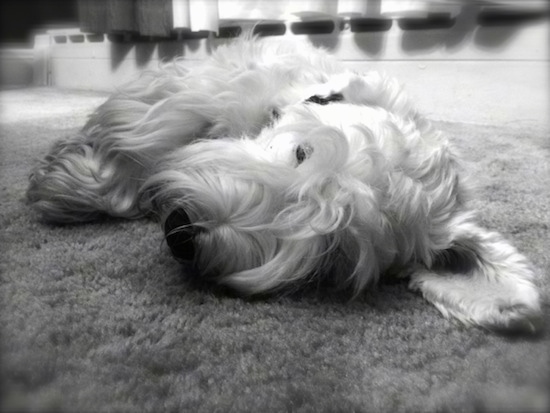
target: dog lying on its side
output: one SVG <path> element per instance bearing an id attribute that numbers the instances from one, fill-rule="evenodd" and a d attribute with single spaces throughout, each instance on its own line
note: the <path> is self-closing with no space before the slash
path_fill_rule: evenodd
<path id="1" fill-rule="evenodd" d="M 466 203 L 468 191 L 459 173 L 457 158 L 444 136 L 419 114 L 394 80 L 373 72 L 353 73 L 320 49 L 291 43 L 243 39 L 219 48 L 200 66 L 187 71 L 178 60 L 156 72 L 148 72 L 116 93 L 98 108 L 78 135 L 58 142 L 31 175 L 28 198 L 47 220 L 58 222 L 90 221 L 103 214 L 132 219 L 153 213 L 161 217 L 168 244 L 176 258 L 192 260 L 202 275 L 247 295 L 272 292 L 309 282 L 320 276 L 332 276 L 338 285 L 352 287 L 356 295 L 386 273 L 410 276 L 410 286 L 419 291 L 444 314 L 464 322 L 494 329 L 537 331 L 542 321 L 539 295 L 528 261 L 498 234 L 479 227 Z"/>

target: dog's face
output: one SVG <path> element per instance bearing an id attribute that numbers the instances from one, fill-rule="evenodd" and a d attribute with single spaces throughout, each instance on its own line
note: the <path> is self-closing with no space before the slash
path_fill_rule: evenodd
<path id="1" fill-rule="evenodd" d="M 383 109 L 324 98 L 322 104 L 307 100 L 281 109 L 255 139 L 223 139 L 200 141 L 180 149 L 167 158 L 149 184 L 155 188 L 155 199 L 164 216 L 168 242 L 174 254 L 185 259 L 193 258 L 202 273 L 244 292 L 264 291 L 269 289 L 269 284 L 281 285 L 281 277 L 287 278 L 289 283 L 337 265 L 340 270 L 347 267 L 351 282 L 355 273 L 362 272 L 358 290 L 371 281 L 395 259 L 396 248 L 389 218 L 381 212 L 389 201 L 385 198 L 392 164 L 401 162 L 407 145 L 400 146 L 400 126 L 393 115 Z"/>

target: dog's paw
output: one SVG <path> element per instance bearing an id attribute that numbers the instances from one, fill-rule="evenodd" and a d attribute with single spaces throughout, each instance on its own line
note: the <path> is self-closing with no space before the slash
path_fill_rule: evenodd
<path id="1" fill-rule="evenodd" d="M 538 306 L 533 307 L 525 304 L 526 303 L 503 303 L 498 306 L 499 316 L 498 321 L 502 322 L 489 323 L 488 328 L 492 328 L 507 333 L 518 333 L 539 334 L 544 328 L 544 318 L 542 312 Z"/>
<path id="2" fill-rule="evenodd" d="M 443 315 L 457 319 L 467 325 L 476 325 L 487 329 L 509 334 L 538 334 L 544 329 L 544 321 L 538 291 L 534 285 L 527 282 L 515 283 L 511 280 L 499 281 L 484 279 L 463 274 L 437 274 L 426 270 L 414 273 L 409 287 L 415 290 L 420 290 L 425 298 L 436 306 Z"/>

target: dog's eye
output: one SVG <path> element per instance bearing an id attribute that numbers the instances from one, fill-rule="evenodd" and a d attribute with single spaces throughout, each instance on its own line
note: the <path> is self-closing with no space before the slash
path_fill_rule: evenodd
<path id="1" fill-rule="evenodd" d="M 277 120 L 280 118 L 280 112 L 275 108 L 274 107 L 271 111 L 271 116 L 272 120 L 276 121 Z"/>
<path id="2" fill-rule="evenodd" d="M 309 158 L 313 152 L 313 148 L 310 145 L 306 144 L 301 144 L 296 147 L 295 151 L 295 155 L 298 165 L 299 165 Z"/>

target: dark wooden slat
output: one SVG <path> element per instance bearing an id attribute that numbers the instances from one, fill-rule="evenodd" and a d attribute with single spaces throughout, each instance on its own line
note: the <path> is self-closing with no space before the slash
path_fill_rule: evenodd
<path id="1" fill-rule="evenodd" d="M 153 36 L 166 37 L 171 36 L 173 24 L 172 0 L 137 0 L 137 6 L 136 15 L 137 27 L 141 35 L 148 36 Z"/>
<path id="2" fill-rule="evenodd" d="M 107 14 L 108 28 L 110 32 L 137 32 L 138 28 L 136 22 L 136 9 L 134 0 L 108 0 L 107 5 Z"/>
<path id="3" fill-rule="evenodd" d="M 78 13 L 81 31 L 95 33 L 105 33 L 108 31 L 107 12 L 107 0 L 78 0 Z"/>

